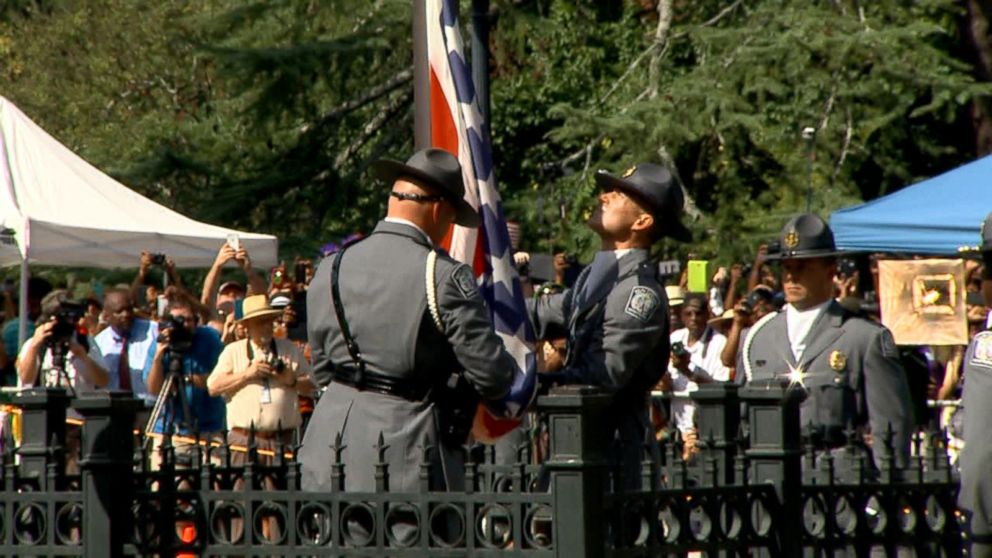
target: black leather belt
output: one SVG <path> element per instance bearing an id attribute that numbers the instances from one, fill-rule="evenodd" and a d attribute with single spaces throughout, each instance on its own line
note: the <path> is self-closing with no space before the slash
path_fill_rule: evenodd
<path id="1" fill-rule="evenodd" d="M 332 381 L 352 387 L 360 391 L 371 391 L 399 397 L 411 401 L 420 401 L 424 399 L 429 391 L 429 387 L 415 382 L 408 378 L 400 378 L 388 376 L 366 370 L 361 375 L 357 369 L 347 366 L 340 366 L 335 368 Z"/>

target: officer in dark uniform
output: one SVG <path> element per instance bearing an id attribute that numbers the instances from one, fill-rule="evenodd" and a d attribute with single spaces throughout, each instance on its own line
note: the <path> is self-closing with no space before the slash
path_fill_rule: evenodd
<path id="1" fill-rule="evenodd" d="M 833 297 L 833 278 L 836 272 L 836 251 L 832 231 L 822 219 L 812 213 L 791 218 L 782 230 L 779 251 L 768 258 L 781 261 L 783 287 L 787 304 L 783 311 L 766 315 L 753 326 L 744 341 L 738 363 L 738 373 L 743 373 L 747 382 L 787 382 L 804 386 L 808 396 L 801 406 L 801 423 L 814 444 L 826 450 L 846 445 L 846 433 L 854 427 L 870 426 L 873 439 L 871 450 L 877 465 L 886 454 L 882 438 L 891 428 L 894 466 L 902 468 L 908 465 L 913 412 L 908 383 L 900 363 L 898 350 L 888 329 L 845 310 Z"/>
<path id="2" fill-rule="evenodd" d="M 964 411 L 964 438 L 965 444 L 960 457 L 961 480 L 958 501 L 960 507 L 966 512 L 970 525 L 970 536 L 972 543 L 972 555 L 978 557 L 992 557 L 992 464 L 992 407 L 989 403 L 992 398 L 992 331 L 982 331 L 973 338 L 967 350 L 964 361 L 964 385 L 962 399 Z M 992 213 L 989 213 L 982 227 L 983 290 L 986 294 L 986 306 L 992 302 L 988 295 L 988 287 L 992 285 Z"/>
<path id="3" fill-rule="evenodd" d="M 405 164 L 391 160 L 378 161 L 373 168 L 391 188 L 387 216 L 369 236 L 321 262 L 307 292 L 308 324 L 315 380 L 326 388 L 309 423 L 300 453 L 305 490 L 330 490 L 335 439 L 340 433 L 346 491 L 375 491 L 375 468 L 381 449 L 376 442 L 381 432 L 391 491 L 416 491 L 425 448 L 433 448 L 433 488 L 457 488 L 463 477 L 459 446 L 466 441 L 475 405 L 470 396 L 468 422 L 453 426 L 438 397 L 458 375 L 483 399 L 499 399 L 508 392 L 518 366 L 496 334 L 470 268 L 435 250 L 434 245 L 445 235 L 452 223 L 475 228 L 480 218 L 465 200 L 461 166 L 451 154 L 435 148 L 416 152 Z"/>
<path id="4" fill-rule="evenodd" d="M 544 378 L 562 384 L 586 384 L 604 387 L 614 395 L 608 428 L 622 449 L 618 459 L 623 465 L 624 486 L 635 488 L 640 484 L 640 470 L 645 440 L 654 438 L 648 412 L 648 393 L 666 370 L 669 357 L 669 313 L 665 292 L 657 277 L 657 266 L 649 259 L 649 247 L 662 237 L 669 236 L 682 241 L 691 241 L 691 233 L 679 222 L 684 203 L 681 187 L 666 167 L 648 163 L 629 168 L 620 178 L 600 171 L 595 180 L 605 190 L 587 224 L 601 237 L 601 248 L 590 265 L 583 270 L 572 289 L 560 294 L 539 298 L 533 306 L 532 319 L 538 332 L 542 332 L 552 325 L 564 326 L 569 334 L 564 368 Z"/>

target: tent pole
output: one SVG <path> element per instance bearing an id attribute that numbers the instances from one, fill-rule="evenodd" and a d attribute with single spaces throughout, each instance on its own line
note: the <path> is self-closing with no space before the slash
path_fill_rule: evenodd
<path id="1" fill-rule="evenodd" d="M 28 283 L 30 275 L 27 253 L 21 261 L 20 278 L 19 312 L 18 345 L 18 352 L 25 342 L 27 338 L 28 300 Z M 17 358 L 15 353 L 11 358 Z"/>

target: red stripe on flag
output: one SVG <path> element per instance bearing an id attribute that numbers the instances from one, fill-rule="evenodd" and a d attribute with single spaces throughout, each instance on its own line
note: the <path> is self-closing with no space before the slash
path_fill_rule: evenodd
<path id="1" fill-rule="evenodd" d="M 457 158 L 459 143 L 457 129 L 447 101 L 434 68 L 430 68 L 430 111 L 431 133 L 431 146 L 446 150 Z M 451 243 L 454 227 L 452 226 L 440 243 L 441 247 L 446 250 L 450 250 Z"/>
<path id="2" fill-rule="evenodd" d="M 458 158 L 459 139 L 454 119 L 436 73 L 432 66 L 430 74 L 430 82 L 431 140 L 432 146 L 445 150 Z"/>

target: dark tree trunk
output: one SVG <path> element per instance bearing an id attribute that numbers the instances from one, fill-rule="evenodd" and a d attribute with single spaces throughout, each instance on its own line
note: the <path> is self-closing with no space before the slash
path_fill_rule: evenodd
<path id="1" fill-rule="evenodd" d="M 988 83 L 992 81 L 992 0 L 966 0 L 967 15 L 962 19 L 961 31 L 970 48 L 976 77 L 980 81 Z M 973 100 L 971 108 L 971 114 L 975 135 L 975 144 L 977 155 L 992 154 L 992 101 L 986 98 Z"/>

